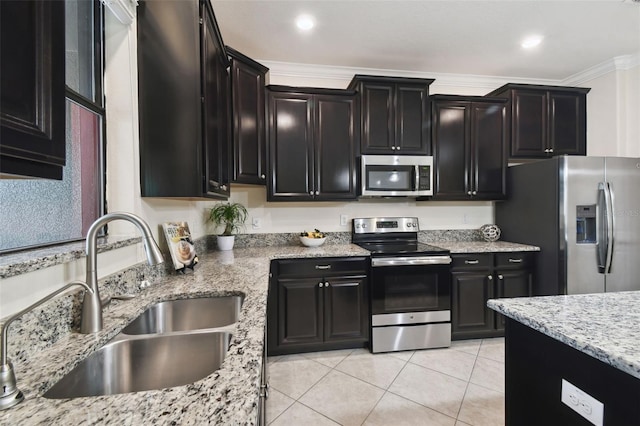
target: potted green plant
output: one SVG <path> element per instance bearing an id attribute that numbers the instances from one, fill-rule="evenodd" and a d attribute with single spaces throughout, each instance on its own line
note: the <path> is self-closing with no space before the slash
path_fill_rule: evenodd
<path id="1" fill-rule="evenodd" d="M 224 226 L 224 230 L 221 234 L 217 236 L 217 242 L 219 250 L 231 250 L 234 245 L 235 235 L 232 234 L 241 228 L 245 223 L 248 214 L 246 208 L 240 203 L 235 202 L 233 203 L 220 203 L 210 209 L 208 220 L 214 223 L 217 227 L 221 225 Z"/>

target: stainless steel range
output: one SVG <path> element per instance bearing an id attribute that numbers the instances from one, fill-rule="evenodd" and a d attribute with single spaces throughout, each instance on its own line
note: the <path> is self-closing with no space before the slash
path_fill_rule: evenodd
<path id="1" fill-rule="evenodd" d="M 371 352 L 383 352 L 445 347 L 450 346 L 451 340 L 451 283 L 450 268 L 451 258 L 448 250 L 418 242 L 417 235 L 419 230 L 418 219 L 414 217 L 353 218 L 352 242 L 371 252 Z"/>

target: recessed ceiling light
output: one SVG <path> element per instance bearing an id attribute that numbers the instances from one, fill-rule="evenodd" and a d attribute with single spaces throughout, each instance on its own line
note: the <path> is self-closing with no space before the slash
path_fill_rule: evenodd
<path id="1" fill-rule="evenodd" d="M 542 36 L 538 35 L 534 35 L 526 38 L 522 41 L 521 46 L 526 49 L 529 49 L 537 46 L 542 42 L 543 38 Z"/>
<path id="2" fill-rule="evenodd" d="M 296 19 L 296 25 L 300 30 L 304 31 L 308 31 L 314 27 L 315 26 L 315 22 L 312 16 L 308 15 L 299 15 Z"/>

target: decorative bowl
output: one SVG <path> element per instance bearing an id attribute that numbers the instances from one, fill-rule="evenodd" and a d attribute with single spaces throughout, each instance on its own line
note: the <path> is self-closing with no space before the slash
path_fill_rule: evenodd
<path id="1" fill-rule="evenodd" d="M 300 240 L 303 245 L 309 247 L 317 247 L 322 245 L 326 241 L 326 237 L 320 238 L 312 238 L 301 236 L 300 235 Z"/>
<path id="2" fill-rule="evenodd" d="M 486 242 L 495 242 L 500 238 L 501 232 L 500 228 L 494 224 L 486 224 L 482 226 L 481 225 L 480 230 Z"/>

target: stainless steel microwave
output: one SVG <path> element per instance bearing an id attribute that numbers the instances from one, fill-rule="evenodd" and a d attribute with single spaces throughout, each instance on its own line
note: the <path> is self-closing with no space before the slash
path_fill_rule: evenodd
<path id="1" fill-rule="evenodd" d="M 429 196 L 433 195 L 433 157 L 427 156 L 371 155 L 361 155 L 361 196 L 366 197 L 392 197 L 396 196 L 413 197 Z"/>

